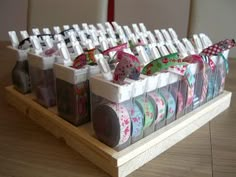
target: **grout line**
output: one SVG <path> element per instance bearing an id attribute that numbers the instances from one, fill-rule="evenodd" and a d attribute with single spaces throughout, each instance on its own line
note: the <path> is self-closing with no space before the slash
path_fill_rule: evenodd
<path id="1" fill-rule="evenodd" d="M 214 170 L 213 166 L 214 168 L 213 161 L 213 152 L 212 139 L 211 125 L 211 120 L 209 123 L 209 129 L 210 141 L 211 155 L 211 163 L 212 173 L 212 177 L 214 177 Z"/>

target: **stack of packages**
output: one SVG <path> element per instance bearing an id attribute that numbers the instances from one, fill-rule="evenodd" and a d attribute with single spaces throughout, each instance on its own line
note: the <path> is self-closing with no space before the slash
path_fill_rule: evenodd
<path id="1" fill-rule="evenodd" d="M 222 93 L 224 89 L 226 75 L 228 71 L 228 55 L 229 49 L 235 46 L 234 40 L 227 39 L 213 44 L 206 34 L 194 34 L 191 39 L 184 38 L 180 40 L 173 28 L 158 30 L 148 31 L 143 23 L 132 25 L 133 31 L 127 26 L 120 26 L 116 22 L 101 24 L 94 25 L 82 24 L 82 29 L 76 24 L 71 27 L 65 24 L 63 32 L 58 26 L 53 28 L 56 34 L 52 34 L 48 28 L 43 29 L 44 35 L 36 28 L 32 30 L 35 35 L 29 36 L 26 31 L 21 31 L 22 42 L 18 42 L 17 34 L 13 31 L 9 32 L 12 43 L 11 49 L 18 54 L 19 58 L 12 74 L 12 79 L 16 89 L 23 93 L 33 92 L 37 102 L 46 107 L 57 106 L 59 116 L 77 126 L 92 120 L 92 124 L 97 138 L 105 144 L 118 150 L 122 149 L 170 123 Z"/>

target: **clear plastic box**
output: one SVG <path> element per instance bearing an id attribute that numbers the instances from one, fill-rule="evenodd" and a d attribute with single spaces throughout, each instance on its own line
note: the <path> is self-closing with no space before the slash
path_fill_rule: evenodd
<path id="1" fill-rule="evenodd" d="M 49 57 L 45 57 L 31 53 L 28 54 L 29 68 L 30 76 L 31 80 L 32 92 L 35 96 L 38 103 L 46 107 L 51 107 L 56 105 L 55 81 L 55 79 L 53 71 L 53 65 L 55 61 L 55 57 L 53 56 Z"/>
<path id="2" fill-rule="evenodd" d="M 63 66 L 65 65 L 55 63 L 54 65 L 54 69 L 56 80 L 56 90 L 57 106 L 58 114 L 64 119 L 76 126 L 81 125 L 85 123 L 90 121 L 90 101 L 89 82 L 88 78 L 89 68 L 88 66 L 83 67 L 85 68 L 77 69 L 73 68 L 69 66 Z"/>
<path id="3" fill-rule="evenodd" d="M 9 46 L 8 48 L 9 48 L 16 59 L 16 63 L 13 69 L 12 70 L 12 82 L 15 88 L 15 89 L 24 94 L 31 92 L 31 87 L 29 71 L 28 60 L 28 49 L 24 50 L 14 48 Z"/>

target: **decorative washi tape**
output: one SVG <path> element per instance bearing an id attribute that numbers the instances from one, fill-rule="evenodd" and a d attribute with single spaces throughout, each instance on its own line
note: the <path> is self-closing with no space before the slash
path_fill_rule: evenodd
<path id="1" fill-rule="evenodd" d="M 176 110 L 176 103 L 175 99 L 171 93 L 169 91 L 161 89 L 160 92 L 160 93 L 163 97 L 164 98 L 167 105 L 167 109 L 166 118 L 169 119 L 175 114 Z"/>
<path id="2" fill-rule="evenodd" d="M 79 69 L 85 66 L 87 63 L 86 55 L 84 53 L 76 57 L 74 61 L 73 62 L 73 63 L 72 67 L 78 69 Z"/>
<path id="3" fill-rule="evenodd" d="M 165 120 L 166 112 L 166 106 L 164 98 L 157 92 L 152 92 L 147 94 L 149 95 L 147 96 L 150 96 L 150 98 L 153 102 L 154 105 L 156 105 L 156 115 L 154 116 L 155 120 L 155 124 L 157 124 L 163 120 L 164 118 Z"/>
<path id="4" fill-rule="evenodd" d="M 211 56 L 215 55 L 216 56 L 220 53 L 221 53 L 226 50 L 236 46 L 236 44 L 234 40 L 235 39 L 227 39 L 223 40 L 208 47 L 201 52 L 201 54 L 207 56 Z"/>
<path id="5" fill-rule="evenodd" d="M 152 75 L 157 72 L 164 71 L 162 70 L 167 70 L 169 67 L 179 65 L 186 65 L 186 63 L 182 61 L 179 57 L 177 53 L 172 53 L 174 54 L 167 55 L 159 58 L 152 61 L 143 68 L 142 73 L 143 74 L 148 75 Z"/>
<path id="6" fill-rule="evenodd" d="M 228 61 L 222 53 L 219 53 L 219 57 L 221 57 L 222 58 L 225 65 L 226 72 L 228 75 L 229 70 L 229 66 Z"/>
<path id="7" fill-rule="evenodd" d="M 221 41 L 210 46 L 203 50 L 203 51 L 199 54 L 203 56 L 204 61 L 208 63 L 213 71 L 215 69 L 215 65 L 213 61 L 212 61 L 210 57 L 212 56 L 216 56 L 223 52 L 224 51 L 231 48 L 236 46 L 236 44 L 234 40 L 233 39 L 229 40 L 231 39 L 228 39 Z"/>
<path id="8" fill-rule="evenodd" d="M 194 86 L 192 87 L 188 87 L 187 97 L 186 106 L 187 107 L 188 107 L 193 103 L 194 95 Z"/>
<path id="9" fill-rule="evenodd" d="M 205 69 L 206 67 L 204 63 L 204 60 L 202 56 L 198 55 L 194 54 L 196 55 L 191 55 L 187 57 L 186 57 L 182 60 L 189 63 L 199 63 L 200 69 L 201 74 L 202 72 L 202 80 L 203 80 L 201 93 L 202 93 L 199 99 L 200 99 L 201 103 L 204 99 L 205 100 L 207 94 L 208 82 L 208 77 L 206 73 L 206 69 Z M 189 80 L 188 83 L 189 85 Z M 194 100 L 197 101 L 199 100 Z"/>
<path id="10" fill-rule="evenodd" d="M 72 67 L 74 68 L 79 69 L 88 64 L 89 65 L 96 65 L 95 52 L 96 49 L 91 49 L 84 52 L 84 53 L 78 56 L 74 59 Z"/>
<path id="11" fill-rule="evenodd" d="M 122 51 L 122 50 L 127 48 L 128 47 L 127 43 L 125 43 L 114 47 L 112 47 L 102 52 L 103 55 L 107 55 L 111 52 L 113 52 Z"/>
<path id="12" fill-rule="evenodd" d="M 107 145 L 111 147 L 115 147 L 123 144 L 127 142 L 130 137 L 131 133 L 131 120 L 129 116 L 128 110 L 126 109 L 124 105 L 120 104 L 109 103 L 107 104 L 101 105 L 97 107 L 93 113 L 93 119 L 92 123 L 93 123 L 94 130 L 98 139 Z"/>
<path id="13" fill-rule="evenodd" d="M 119 62 L 116 67 L 114 72 L 113 81 L 114 83 L 123 84 L 125 79 L 127 77 L 134 80 L 138 80 L 140 74 L 140 70 L 141 70 L 139 61 L 135 56 L 128 53 L 122 51 L 118 51 L 117 53 L 117 57 L 119 61 Z"/>
<path id="14" fill-rule="evenodd" d="M 223 92 L 225 84 L 226 72 L 227 72 L 225 66 L 224 65 L 220 65 L 220 68 L 219 69 L 221 78 L 220 89 L 219 91 L 220 93 Z"/>
<path id="15" fill-rule="evenodd" d="M 89 121 L 89 113 L 90 109 L 89 96 L 89 85 L 88 81 L 86 81 L 81 83 L 80 83 L 76 85 L 75 89 L 76 95 L 76 114 L 78 117 L 78 124 L 81 124 Z"/>
<path id="16" fill-rule="evenodd" d="M 200 99 L 200 102 L 203 102 L 207 96 L 208 82 L 208 77 L 206 67 L 204 63 L 203 64 L 203 68 L 201 72 L 202 72 L 202 87 Z"/>
<path id="17" fill-rule="evenodd" d="M 143 129 L 144 115 L 142 111 L 140 109 L 135 102 L 131 102 L 127 103 L 124 103 L 125 106 L 129 113 L 132 125 L 131 131 L 131 135 L 132 137 L 136 137 L 140 135 L 141 134 Z"/>
<path id="18" fill-rule="evenodd" d="M 184 109 L 185 103 L 183 93 L 180 91 L 178 91 L 178 88 L 173 88 L 173 93 L 174 91 L 177 99 L 176 104 L 176 109 L 177 111 L 175 112 L 179 113 L 183 111 Z"/>
<path id="19" fill-rule="evenodd" d="M 207 96 L 207 100 L 212 99 L 212 98 L 214 94 L 214 88 L 215 76 L 215 72 L 211 71 L 208 82 Z"/>
<path id="20" fill-rule="evenodd" d="M 136 98 L 135 100 L 137 104 L 144 114 L 144 127 L 143 127 L 144 129 L 150 126 L 153 122 L 155 117 L 154 117 L 156 113 L 155 112 L 155 108 L 153 104 L 148 98 L 149 97 L 143 96 Z"/>

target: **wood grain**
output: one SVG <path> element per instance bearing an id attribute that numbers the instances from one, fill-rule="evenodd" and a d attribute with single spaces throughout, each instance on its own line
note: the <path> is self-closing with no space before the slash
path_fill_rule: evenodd
<path id="1" fill-rule="evenodd" d="M 142 139 L 136 143 L 123 150 L 118 152 L 98 141 L 92 133 L 90 123 L 77 127 L 76 127 L 59 117 L 54 113 L 43 107 L 34 101 L 31 95 L 24 95 L 15 90 L 13 86 L 6 87 L 6 99 L 8 103 L 20 111 L 27 117 L 31 119 L 58 138 L 63 139 L 69 146 L 113 177 L 124 177 L 131 173 L 162 153 L 195 131 L 229 107 L 231 96 L 231 92 L 224 91 L 222 94 L 188 114 L 161 129 Z"/>

